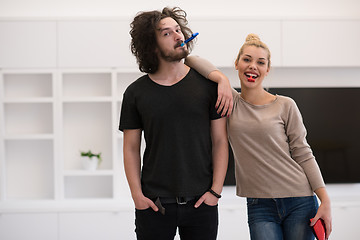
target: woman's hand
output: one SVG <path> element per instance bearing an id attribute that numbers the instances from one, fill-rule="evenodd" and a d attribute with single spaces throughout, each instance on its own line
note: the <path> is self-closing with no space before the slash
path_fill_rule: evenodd
<path id="1" fill-rule="evenodd" d="M 214 71 L 209 74 L 208 78 L 211 79 L 217 79 L 218 87 L 218 98 L 215 106 L 217 110 L 218 114 L 221 114 L 221 116 L 226 116 L 228 117 L 232 113 L 233 105 L 232 87 L 231 86 L 228 78 L 223 74 L 219 71 Z"/>
<path id="2" fill-rule="evenodd" d="M 315 192 L 319 198 L 321 202 L 320 206 L 317 212 L 317 213 L 311 222 L 310 226 L 314 226 L 318 219 L 322 218 L 325 224 L 325 232 L 326 230 L 325 238 L 328 239 L 332 231 L 332 224 L 331 205 L 330 200 L 324 187 L 317 189 Z"/>
<path id="3" fill-rule="evenodd" d="M 311 226 L 313 226 L 316 222 L 317 220 L 321 218 L 324 221 L 325 225 L 325 232 L 326 230 L 325 238 L 328 239 L 332 230 L 332 218 L 331 213 L 330 204 L 322 203 L 321 204 L 317 212 L 317 213 L 311 222 Z"/>
<path id="4" fill-rule="evenodd" d="M 232 91 L 229 79 L 210 62 L 209 61 L 198 56 L 188 56 L 185 60 L 185 64 L 190 67 L 194 68 L 196 70 L 202 75 L 212 81 L 218 84 L 218 98 L 216 104 L 217 112 L 223 116 L 230 116 L 233 106 L 233 100 Z"/>

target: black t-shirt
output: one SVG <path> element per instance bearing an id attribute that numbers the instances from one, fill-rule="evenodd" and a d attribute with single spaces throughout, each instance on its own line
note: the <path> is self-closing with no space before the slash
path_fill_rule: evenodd
<path id="1" fill-rule="evenodd" d="M 180 81 L 171 86 L 165 86 L 155 83 L 146 75 L 139 78 L 128 87 L 124 94 L 121 112 L 119 129 L 143 129 L 146 145 L 141 176 L 142 190 L 146 197 L 194 196 L 203 194 L 212 185 L 212 149 L 210 129 L 210 122 L 221 117 L 216 112 L 215 105 L 217 97 L 217 84 L 206 79 L 194 70 L 190 69 L 189 73 Z"/>

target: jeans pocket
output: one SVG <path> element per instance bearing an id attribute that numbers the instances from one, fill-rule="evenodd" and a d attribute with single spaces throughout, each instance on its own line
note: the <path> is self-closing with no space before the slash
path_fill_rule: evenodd
<path id="1" fill-rule="evenodd" d="M 247 198 L 247 206 L 252 206 L 258 204 L 258 198 Z"/>

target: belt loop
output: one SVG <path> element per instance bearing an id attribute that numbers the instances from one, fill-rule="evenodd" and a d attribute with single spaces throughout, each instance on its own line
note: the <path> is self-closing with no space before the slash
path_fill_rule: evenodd
<path id="1" fill-rule="evenodd" d="M 176 197 L 176 200 L 177 204 L 182 205 L 188 204 L 187 203 L 187 202 L 185 198 L 183 197 Z"/>

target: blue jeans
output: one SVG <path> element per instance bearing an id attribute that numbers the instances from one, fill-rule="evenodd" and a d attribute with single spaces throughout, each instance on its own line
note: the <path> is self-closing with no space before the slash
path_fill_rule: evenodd
<path id="1" fill-rule="evenodd" d="M 251 240 L 313 240 L 314 236 L 310 226 L 310 219 L 315 216 L 318 208 L 318 203 L 315 196 L 311 196 L 309 197 L 277 198 L 276 199 L 264 198 L 247 198 L 248 218 Z"/>
<path id="2" fill-rule="evenodd" d="M 193 207 L 198 199 L 187 202 L 189 203 L 182 205 L 175 203 L 167 204 L 163 204 L 165 211 L 165 215 L 163 215 L 159 212 L 154 212 L 151 208 L 144 210 L 136 210 L 136 220 L 135 218 L 137 240 L 173 240 L 176 234 L 178 228 L 180 237 L 183 240 L 216 240 L 218 229 L 218 206 L 209 206 L 203 203 L 197 208 Z"/>

